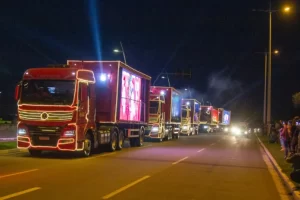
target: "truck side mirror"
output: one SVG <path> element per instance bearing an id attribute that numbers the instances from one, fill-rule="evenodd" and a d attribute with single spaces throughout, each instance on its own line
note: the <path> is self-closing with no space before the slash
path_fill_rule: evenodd
<path id="1" fill-rule="evenodd" d="M 19 97 L 19 95 L 20 85 L 18 84 L 15 89 L 15 100 L 18 101 Z"/>

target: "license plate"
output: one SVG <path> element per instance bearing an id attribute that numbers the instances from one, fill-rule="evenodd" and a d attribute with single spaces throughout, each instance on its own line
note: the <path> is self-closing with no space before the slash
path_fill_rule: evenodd
<path id="1" fill-rule="evenodd" d="M 39 140 L 49 140 L 51 138 L 47 137 L 39 137 Z"/>

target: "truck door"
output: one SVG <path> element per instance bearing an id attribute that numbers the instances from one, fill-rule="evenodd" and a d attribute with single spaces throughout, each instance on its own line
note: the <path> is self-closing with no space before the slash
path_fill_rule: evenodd
<path id="1" fill-rule="evenodd" d="M 79 84 L 78 101 L 79 99 L 78 106 L 78 116 L 77 120 L 78 130 L 78 138 L 79 140 L 83 140 L 85 136 L 85 129 L 87 122 L 87 116 L 86 116 L 88 112 L 88 90 L 87 83 L 80 82 Z"/>

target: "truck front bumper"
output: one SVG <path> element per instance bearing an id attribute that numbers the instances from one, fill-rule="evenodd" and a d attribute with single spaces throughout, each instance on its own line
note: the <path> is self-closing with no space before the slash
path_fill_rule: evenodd
<path id="1" fill-rule="evenodd" d="M 56 143 L 56 144 L 42 143 L 35 144 L 34 141 L 34 139 L 27 136 L 18 136 L 17 139 L 17 148 L 20 149 L 30 149 L 34 150 L 53 151 L 78 151 L 83 150 L 83 142 L 81 143 L 77 143 L 75 139 L 76 138 L 59 138 Z"/>

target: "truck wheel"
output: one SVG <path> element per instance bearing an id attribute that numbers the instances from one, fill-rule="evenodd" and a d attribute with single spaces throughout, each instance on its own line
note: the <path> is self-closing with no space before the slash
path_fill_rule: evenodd
<path id="1" fill-rule="evenodd" d="M 41 150 L 30 150 L 32 149 L 28 150 L 31 156 L 36 157 L 37 157 L 41 156 L 42 152 Z"/>
<path id="2" fill-rule="evenodd" d="M 139 146 L 143 146 L 144 138 L 144 128 L 143 130 L 141 127 L 140 132 L 139 138 L 136 138 L 136 146 L 141 147 Z"/>
<path id="3" fill-rule="evenodd" d="M 118 134 L 116 130 L 114 130 L 111 135 L 109 146 L 109 150 L 113 152 L 114 151 L 117 149 L 117 145 L 118 141 L 117 142 L 118 136 Z"/>
<path id="4" fill-rule="evenodd" d="M 92 149 L 92 140 L 90 135 L 88 134 L 86 134 L 84 142 L 84 147 L 82 153 L 83 156 L 85 157 L 89 157 L 91 155 Z"/>
<path id="5" fill-rule="evenodd" d="M 121 150 L 123 148 L 124 140 L 124 134 L 122 130 L 120 130 L 118 135 L 118 139 L 117 150 Z"/>

